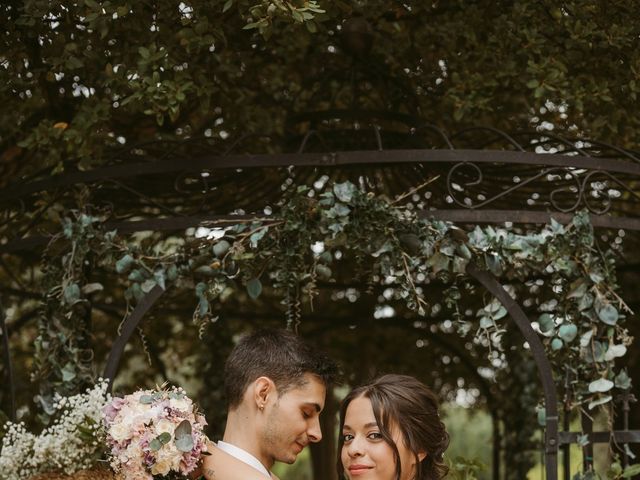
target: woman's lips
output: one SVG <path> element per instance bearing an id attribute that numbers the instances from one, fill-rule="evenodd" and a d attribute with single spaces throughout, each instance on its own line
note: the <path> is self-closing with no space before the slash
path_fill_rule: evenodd
<path id="1" fill-rule="evenodd" d="M 365 473 L 371 469 L 373 467 L 365 465 L 355 464 L 348 467 L 349 472 L 353 475 L 360 475 Z"/>

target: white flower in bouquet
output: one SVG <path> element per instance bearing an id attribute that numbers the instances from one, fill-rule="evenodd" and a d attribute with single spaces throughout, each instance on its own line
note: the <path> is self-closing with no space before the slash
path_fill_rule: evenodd
<path id="1" fill-rule="evenodd" d="M 104 407 L 104 421 L 107 432 L 107 443 L 111 450 L 110 459 L 111 467 L 124 478 L 151 479 L 155 476 L 166 476 L 170 474 L 185 476 L 195 470 L 206 447 L 207 439 L 203 432 L 206 422 L 203 416 L 199 415 L 193 403 L 181 388 L 173 388 L 166 390 L 141 390 L 121 398 L 115 398 Z"/>
<path id="2" fill-rule="evenodd" d="M 23 423 L 5 423 L 6 433 L 3 439 L 0 454 L 0 477 L 7 480 L 23 480 L 39 473 L 50 472 L 60 472 L 70 475 L 79 470 L 93 467 L 104 452 L 102 421 L 102 412 L 104 405 L 111 399 L 107 392 L 108 384 L 107 380 L 100 380 L 94 387 L 81 394 L 69 397 L 55 396 L 53 406 L 56 411 L 54 423 L 38 435 L 28 432 Z"/>

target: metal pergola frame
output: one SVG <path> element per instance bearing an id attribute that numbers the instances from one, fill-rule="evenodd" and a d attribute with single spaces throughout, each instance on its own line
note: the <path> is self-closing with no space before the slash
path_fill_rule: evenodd
<path id="1" fill-rule="evenodd" d="M 512 137 L 492 129 L 485 129 L 487 134 L 496 135 L 507 143 L 509 150 L 454 149 L 453 140 L 459 136 L 448 137 L 442 133 L 446 149 L 383 150 L 379 129 L 375 129 L 377 150 L 321 152 L 306 152 L 312 135 L 305 136 L 297 152 L 278 154 L 232 154 L 232 148 L 222 154 L 203 154 L 188 157 L 188 163 L 182 154 L 156 161 L 126 162 L 83 172 L 78 171 L 55 176 L 42 175 L 0 191 L 0 204 L 6 210 L 18 204 L 23 209 L 26 201 L 41 192 L 63 190 L 79 184 L 94 186 L 109 183 L 143 179 L 147 176 L 192 174 L 198 176 L 201 172 L 273 169 L 320 169 L 327 172 L 361 168 L 396 168 L 400 166 L 418 166 L 428 172 L 433 165 L 446 173 L 446 182 L 440 189 L 451 198 L 450 207 L 421 210 L 420 216 L 466 224 L 513 222 L 517 224 L 537 224 L 549 222 L 551 218 L 562 223 L 567 222 L 575 211 L 585 208 L 591 211 L 591 223 L 598 228 L 640 231 L 640 216 L 629 216 L 614 208 L 615 199 L 593 206 L 592 185 L 597 176 L 622 192 L 620 202 L 631 204 L 627 211 L 637 211 L 635 201 L 640 206 L 640 160 L 635 153 L 595 142 L 589 142 L 592 148 L 607 155 L 596 156 L 566 139 L 547 135 L 545 141 L 567 146 L 561 154 L 540 154 L 529 151 Z M 564 422 L 564 431 L 559 431 L 558 397 L 552 369 L 541 342 L 520 305 L 513 300 L 492 274 L 478 269 L 470 263 L 466 273 L 501 302 L 528 343 L 537 367 L 545 399 L 546 421 L 544 450 L 546 478 L 552 480 L 558 479 L 558 451 L 563 446 L 565 454 L 564 469 L 566 475 L 569 471 L 569 444 L 578 442 L 578 432 L 568 432 L 568 422 Z M 108 223 L 107 228 L 129 233 L 146 230 L 174 231 L 202 225 L 213 226 L 233 220 L 252 218 L 252 215 L 234 215 L 203 212 L 197 215 L 153 216 L 133 221 L 116 220 Z M 146 314 L 162 296 L 165 291 L 157 285 L 139 303 L 123 324 L 121 331 L 111 349 L 104 374 L 112 382 L 116 375 L 126 344 Z M 483 168 L 499 170 L 507 167 L 533 169 L 533 174 L 514 185 L 494 185 L 495 195 L 476 204 L 460 200 L 458 194 L 484 182 Z M 591 442 L 640 443 L 640 430 L 628 430 L 629 397 L 624 406 L 625 430 L 589 433 Z M 543 183 L 549 198 L 542 209 L 514 208 L 509 196 Z M 49 236 L 37 234 L 11 239 L 0 246 L 0 254 L 18 254 L 36 249 L 49 241 Z M 4 360 L 10 392 L 10 411 L 15 416 L 14 382 L 5 317 L 0 315 Z M 567 208 L 553 198 L 560 191 L 574 197 Z M 563 177 L 571 186 L 548 185 L 552 175 Z M 455 182 L 460 169 L 467 169 L 466 182 L 461 186 Z"/>

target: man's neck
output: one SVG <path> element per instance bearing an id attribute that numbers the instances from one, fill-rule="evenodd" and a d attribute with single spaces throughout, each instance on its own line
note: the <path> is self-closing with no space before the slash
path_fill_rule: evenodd
<path id="1" fill-rule="evenodd" d="M 228 413 L 225 429 L 222 441 L 236 446 L 244 450 L 255 457 L 266 469 L 270 471 L 273 466 L 274 461 L 266 455 L 260 445 L 260 441 L 256 434 L 257 430 L 251 416 L 240 408 Z"/>

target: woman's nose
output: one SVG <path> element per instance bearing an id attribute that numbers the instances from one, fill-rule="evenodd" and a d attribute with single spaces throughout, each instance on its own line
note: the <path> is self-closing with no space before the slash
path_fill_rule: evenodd
<path id="1" fill-rule="evenodd" d="M 353 457 L 362 456 L 363 454 L 362 442 L 356 437 L 347 445 L 347 452 L 350 457 Z"/>

